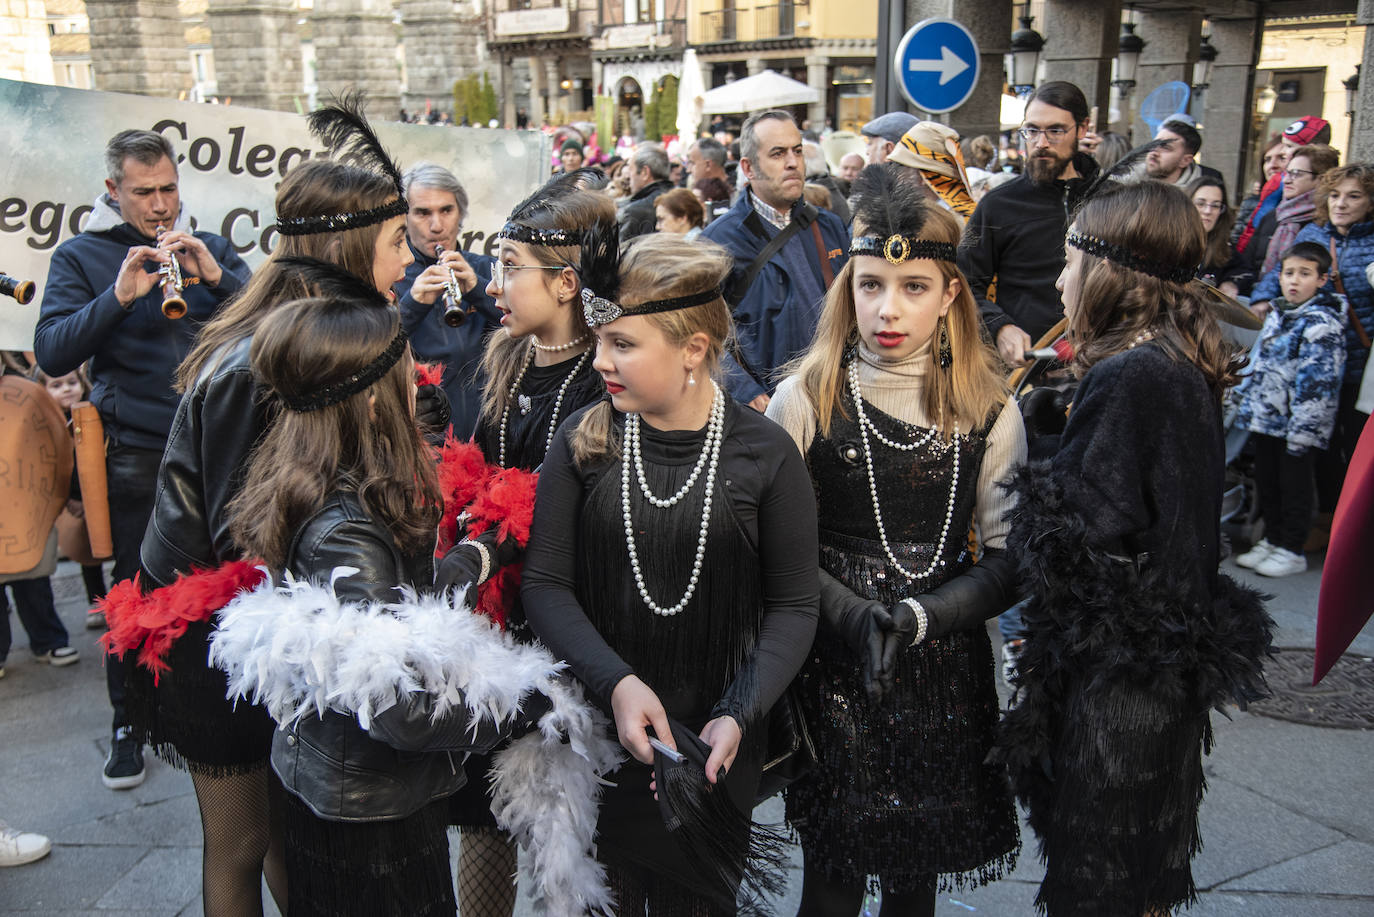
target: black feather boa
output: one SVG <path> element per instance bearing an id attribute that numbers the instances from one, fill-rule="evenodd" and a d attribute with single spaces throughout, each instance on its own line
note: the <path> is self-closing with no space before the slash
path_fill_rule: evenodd
<path id="1" fill-rule="evenodd" d="M 1018 496 L 1007 552 L 1017 559 L 1022 591 L 1031 597 L 1023 612 L 1027 637 L 1018 665 L 1018 704 L 1003 717 L 996 756 L 1009 765 L 1018 795 L 1034 812 L 1049 799 L 1050 764 L 1069 690 L 1104 696 L 1117 687 L 1147 692 L 1180 712 L 1201 712 L 1233 702 L 1243 707 L 1267 693 L 1261 666 L 1271 650 L 1273 622 L 1264 609 L 1262 594 L 1218 573 L 1211 597 L 1191 595 L 1189 577 L 1176 575 L 1167 565 L 1145 562 L 1141 569 L 1090 545 L 1084 517 L 1052 475 L 1050 461 L 1039 461 L 1021 469 L 1007 486 Z"/>

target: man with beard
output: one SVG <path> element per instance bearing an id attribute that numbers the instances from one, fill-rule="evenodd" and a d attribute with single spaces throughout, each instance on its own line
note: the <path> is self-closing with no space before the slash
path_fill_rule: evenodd
<path id="1" fill-rule="evenodd" d="M 1088 106 L 1082 91 L 1071 82 L 1053 81 L 1040 85 L 1028 103 L 1020 132 L 1026 143 L 1025 169 L 1019 177 L 988 192 L 976 206 L 958 254 L 958 262 L 978 303 L 985 326 L 1007 366 L 1023 365 L 1025 352 L 1063 316 L 1062 304 L 1055 284 L 1065 262 L 1064 241 L 1066 229 L 1080 196 L 1099 169 L 1094 159 L 1077 148 L 1088 125 Z"/>
<path id="2" fill-rule="evenodd" d="M 394 286 L 402 321 L 417 359 L 443 363 L 442 387 L 450 405 L 454 435 L 465 440 L 476 426 L 481 386 L 476 377 L 488 333 L 499 326 L 500 314 L 486 291 L 495 257 L 458 250 L 458 233 L 468 209 L 468 195 L 454 174 L 436 163 L 418 162 L 402 178 L 408 203 L 407 238 L 414 260 L 406 269 L 405 279 Z M 459 306 L 466 317 L 457 327 L 445 322 L 445 294 L 451 273 L 462 294 Z M 436 245 L 443 250 L 442 258 L 436 258 Z"/>
<path id="3" fill-rule="evenodd" d="M 1190 185 L 1200 174 L 1200 167 L 1194 160 L 1201 147 L 1202 141 L 1199 131 L 1180 115 L 1165 120 L 1161 125 L 1154 139 L 1164 145 L 1151 151 L 1146 157 L 1145 174 L 1148 178 L 1182 187 Z"/>

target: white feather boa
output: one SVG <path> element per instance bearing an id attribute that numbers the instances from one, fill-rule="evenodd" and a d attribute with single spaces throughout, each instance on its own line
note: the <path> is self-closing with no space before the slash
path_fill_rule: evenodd
<path id="1" fill-rule="evenodd" d="M 497 752 L 490 774 L 496 820 L 530 852 L 538 910 L 555 915 L 611 914 L 613 905 L 603 867 L 594 860 L 593 847 L 602 776 L 618 767 L 622 757 L 605 717 L 584 699 L 582 689 L 543 646 L 517 643 L 484 616 L 473 613 L 453 596 L 418 595 L 408 588 L 399 589 L 400 601 L 386 604 L 344 602 L 335 595 L 333 582 L 358 571 L 340 566 L 327 587 L 286 577 L 285 585 L 264 584 L 238 596 L 219 613 L 210 646 L 210 663 L 228 673 L 228 698 L 244 698 L 263 706 L 280 725 L 331 709 L 354 714 L 362 728 L 405 693 L 423 691 L 433 698 L 436 719 L 463 703 L 472 717 L 506 724 L 518 714 L 522 700 L 535 690 L 548 696 L 553 708 L 539 720 L 538 727 Z"/>

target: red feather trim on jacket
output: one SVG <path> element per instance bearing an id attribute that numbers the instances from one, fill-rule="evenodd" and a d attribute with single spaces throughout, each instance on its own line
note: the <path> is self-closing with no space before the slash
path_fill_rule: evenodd
<path id="1" fill-rule="evenodd" d="M 217 568 L 180 575 L 172 584 L 143 593 L 139 576 L 115 584 L 97 606 L 105 615 L 110 630 L 99 640 L 108 652 L 121 656 L 136 650 L 138 663 L 153 673 L 155 678 L 168 669 L 165 657 L 175 642 L 185 634 L 190 624 L 209 620 L 215 612 L 227 605 L 239 591 L 253 589 L 266 577 L 259 560 L 230 561 Z"/>
<path id="2" fill-rule="evenodd" d="M 418 386 L 430 385 L 441 386 L 443 373 L 445 365 L 437 362 L 420 362 L 416 361 L 415 366 Z"/>
<path id="3" fill-rule="evenodd" d="M 459 443 L 450 435 L 441 450 L 438 477 L 444 504 L 435 556 L 442 556 L 458 541 L 458 516 L 466 514 L 466 537 L 474 537 L 495 528 L 498 540 L 512 539 L 522 549 L 527 545 L 531 528 L 538 474 L 516 468 L 503 469 L 487 462 L 476 443 Z M 504 628 L 508 613 L 518 596 L 522 565 L 517 563 L 503 567 L 478 589 L 478 610 Z"/>

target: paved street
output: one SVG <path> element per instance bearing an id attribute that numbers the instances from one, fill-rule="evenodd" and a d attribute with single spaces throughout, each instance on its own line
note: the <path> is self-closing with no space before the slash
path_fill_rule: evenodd
<path id="1" fill-rule="evenodd" d="M 0 913 L 65 917 L 168 917 L 199 914 L 200 842 L 196 807 L 188 777 L 150 758 L 148 781 L 130 792 L 112 792 L 101 786 L 100 773 L 108 742 L 109 713 L 94 634 L 83 630 L 84 601 L 77 569 L 63 563 L 54 582 L 59 608 L 84 658 L 75 666 L 56 670 L 32 662 L 17 617 L 12 621 L 16 643 L 0 688 L 0 817 L 15 826 L 51 835 L 55 850 L 40 863 L 0 871 Z M 1258 917 L 1370 917 L 1374 906 L 1374 731 L 1322 728 L 1237 712 L 1231 721 L 1216 717 L 1217 748 L 1206 765 L 1210 787 L 1201 815 L 1205 847 L 1194 866 L 1202 897 L 1188 915 L 1254 915 Z M 1029 836 L 1020 865 L 1009 879 L 978 891 L 940 895 L 938 915 L 1028 915 L 1040 872 Z M 1279 646 L 1312 648 L 1318 572 L 1260 584 L 1276 596 L 1270 607 L 1279 624 Z M 796 875 L 787 899 L 778 903 L 777 913 L 791 917 L 801 882 Z M 1367 629 L 1353 649 L 1374 656 L 1374 630 Z M 778 816 L 776 802 L 760 814 Z"/>

